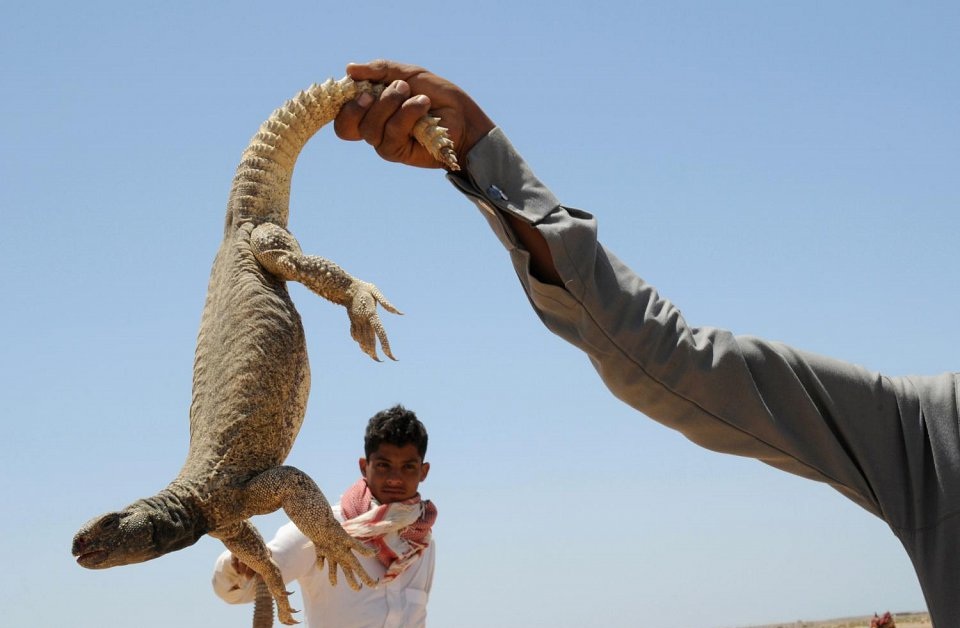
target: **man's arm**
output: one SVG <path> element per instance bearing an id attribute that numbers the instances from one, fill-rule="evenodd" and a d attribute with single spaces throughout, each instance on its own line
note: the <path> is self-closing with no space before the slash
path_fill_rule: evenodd
<path id="1" fill-rule="evenodd" d="M 782 470 L 829 483 L 861 505 L 894 525 L 917 524 L 912 518 L 919 478 L 956 469 L 934 469 L 930 450 L 960 444 L 948 433 L 934 445 L 905 448 L 904 439 L 928 442 L 927 426 L 908 417 L 924 414 L 920 404 L 956 407 L 951 380 L 886 378 L 852 365 L 797 351 L 789 347 L 710 328 L 691 328 L 675 306 L 598 243 L 593 215 L 561 205 L 474 101 L 452 84 L 418 69 L 382 61 L 347 69 L 356 78 L 395 81 L 389 103 L 371 102 L 343 113 L 337 127 L 340 137 L 366 140 L 379 149 L 408 143 L 414 117 L 404 114 L 404 105 L 423 96 L 448 104 L 441 124 L 457 129 L 463 143 L 458 156 L 465 169 L 449 179 L 482 210 L 492 229 L 510 253 L 516 272 L 537 313 L 548 328 L 585 352 L 610 390 L 623 401 L 710 449 L 757 458 Z M 395 161 L 412 163 L 404 153 L 389 149 Z M 402 86 L 405 75 L 417 78 Z"/>
<path id="2" fill-rule="evenodd" d="M 847 363 L 801 352 L 784 345 L 715 329 L 689 327 L 678 309 L 597 242 L 595 219 L 588 213 L 561 205 L 471 99 L 445 80 L 418 80 L 417 85 L 396 83 L 391 104 L 371 102 L 346 109 L 337 126 L 340 137 L 368 140 L 387 159 L 421 166 L 397 148 L 411 142 L 412 114 L 396 115 L 415 98 L 419 116 L 429 109 L 428 101 L 453 103 L 442 115 L 444 125 L 459 130 L 461 172 L 448 178 L 479 207 L 508 252 L 522 285 L 539 317 L 549 329 L 586 353 L 609 389 L 624 402 L 709 449 L 756 458 L 780 469 L 829 484 L 890 524 L 914 561 L 935 624 L 955 625 L 960 617 L 960 597 L 955 595 L 956 567 L 960 560 L 955 541 L 960 531 L 960 377 L 956 372 L 933 377 L 885 377 Z M 405 65 L 380 62 L 352 68 L 356 78 L 403 81 Z M 417 79 L 431 76 L 418 68 Z"/>

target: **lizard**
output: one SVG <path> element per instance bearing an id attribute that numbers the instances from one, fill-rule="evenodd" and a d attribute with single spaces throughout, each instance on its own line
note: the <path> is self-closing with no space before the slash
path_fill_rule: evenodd
<path id="1" fill-rule="evenodd" d="M 213 262 L 194 355 L 193 388 L 189 413 L 190 437 L 186 459 L 176 478 L 156 494 L 90 520 L 73 536 L 72 553 L 83 568 L 100 569 L 142 562 L 190 546 L 206 534 L 216 538 L 259 575 L 277 605 L 278 619 L 285 624 L 297 624 L 278 568 L 250 517 L 282 509 L 315 545 L 319 567 L 326 563 L 331 585 L 336 583 L 338 565 L 350 587 L 376 586 L 353 552 L 368 555 L 373 552 L 342 529 L 321 490 L 307 474 L 284 463 L 302 424 L 311 381 L 303 325 L 285 284 L 297 280 L 314 292 L 348 310 L 351 334 L 363 352 L 378 362 L 377 340 L 387 358 L 394 358 L 376 306 L 399 313 L 374 285 L 354 278 L 333 262 L 303 253 L 287 227 L 292 171 L 302 147 L 321 127 L 333 120 L 343 105 L 365 91 L 377 97 L 385 86 L 344 77 L 308 87 L 273 112 L 261 126 L 241 155 L 228 198 L 223 240 Z M 437 117 L 426 115 L 417 124 L 414 135 L 449 170 L 459 169 L 452 143 Z"/>

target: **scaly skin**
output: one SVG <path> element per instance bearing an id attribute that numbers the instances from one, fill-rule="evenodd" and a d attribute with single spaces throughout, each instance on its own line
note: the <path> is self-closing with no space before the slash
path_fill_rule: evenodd
<path id="1" fill-rule="evenodd" d="M 347 535 L 333 516 L 330 505 L 314 482 L 300 470 L 283 465 L 303 421 L 310 381 L 305 339 L 301 321 L 284 282 L 298 280 L 320 295 L 347 308 L 353 337 L 364 352 L 377 360 L 377 339 L 387 357 L 393 357 L 375 305 L 397 312 L 373 285 L 357 280 L 330 261 L 303 254 L 294 237 L 286 230 L 291 178 L 297 155 L 312 135 L 335 117 L 341 106 L 363 91 L 379 94 L 383 87 L 346 78 L 310 87 L 278 109 L 263 124 L 242 155 L 229 197 L 224 239 L 214 261 L 195 354 L 189 452 L 179 475 L 159 494 L 89 521 L 74 537 L 73 552 L 81 566 L 97 569 L 145 561 L 193 544 L 205 533 L 221 540 L 230 551 L 260 575 L 277 604 L 280 622 L 296 624 L 278 568 L 249 517 L 282 509 L 315 545 L 318 563 L 327 562 L 330 581 L 335 585 L 338 565 L 352 588 L 376 585 L 362 567 L 353 552 L 369 555 L 373 551 Z M 423 120 L 416 137 L 452 170 L 457 167 L 451 143 L 434 117 Z"/>
<path id="2" fill-rule="evenodd" d="M 273 624 L 273 599 L 267 587 L 262 578 L 257 578 L 256 591 L 254 605 L 253 628 L 272 628 Z"/>

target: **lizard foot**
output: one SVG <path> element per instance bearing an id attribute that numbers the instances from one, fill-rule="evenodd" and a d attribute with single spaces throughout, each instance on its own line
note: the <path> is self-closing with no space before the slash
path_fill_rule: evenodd
<path id="1" fill-rule="evenodd" d="M 350 536 L 337 524 L 338 529 L 321 541 L 314 540 L 318 568 L 322 569 L 325 562 L 327 566 L 329 583 L 335 587 L 337 583 L 337 565 L 343 570 L 348 586 L 355 591 L 360 590 L 362 586 L 357 577 L 365 584 L 372 588 L 377 587 L 377 581 L 370 576 L 362 566 L 354 553 L 369 556 L 376 554 L 376 549 L 368 546 Z"/>
<path id="2" fill-rule="evenodd" d="M 403 314 L 392 305 L 374 285 L 360 280 L 355 280 L 347 292 L 349 301 L 346 305 L 351 324 L 350 329 L 352 338 L 360 345 L 361 350 L 375 360 L 380 361 L 376 348 L 376 341 L 379 340 L 384 354 L 392 360 L 396 360 L 391 351 L 386 332 L 376 308 L 378 303 L 389 312 L 397 314 Z"/>
<path id="3" fill-rule="evenodd" d="M 376 346 L 378 338 L 385 354 L 394 360 L 384 327 L 377 312 L 377 303 L 391 313 L 401 314 L 374 285 L 357 279 L 329 260 L 316 256 L 303 254 L 298 242 L 286 229 L 270 223 L 264 223 L 253 228 L 250 237 L 251 248 L 258 261 L 266 270 L 282 280 L 299 282 L 317 294 L 335 303 L 343 305 L 347 308 L 351 326 L 351 336 L 360 346 L 362 351 L 379 362 Z"/>
<path id="4" fill-rule="evenodd" d="M 300 610 L 294 609 L 290 605 L 288 597 L 293 593 L 285 589 L 280 596 L 273 596 L 276 601 L 277 611 L 277 617 L 279 622 L 285 625 L 294 625 L 301 622 L 292 616 Z"/>

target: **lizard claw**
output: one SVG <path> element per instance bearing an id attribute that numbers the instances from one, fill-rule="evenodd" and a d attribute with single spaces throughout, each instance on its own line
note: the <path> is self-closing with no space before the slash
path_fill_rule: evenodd
<path id="1" fill-rule="evenodd" d="M 377 311 L 378 302 L 388 312 L 403 315 L 400 311 L 391 304 L 374 285 L 357 280 L 351 288 L 352 296 L 348 305 L 348 313 L 351 323 L 351 336 L 359 344 L 362 351 L 376 361 L 380 361 L 376 347 L 378 339 L 385 355 L 391 359 L 396 360 L 391 351 L 389 341 L 384 327 Z"/>
<path id="2" fill-rule="evenodd" d="M 367 556 L 375 555 L 376 550 L 349 536 L 341 528 L 337 533 L 338 538 L 334 539 L 322 546 L 314 542 L 318 568 L 322 568 L 325 561 L 327 565 L 328 579 L 332 587 L 337 585 L 337 566 L 342 569 L 348 586 L 354 590 L 360 590 L 362 585 L 357 578 L 372 589 L 378 585 L 377 580 L 371 577 L 360 563 L 354 552 Z"/>

